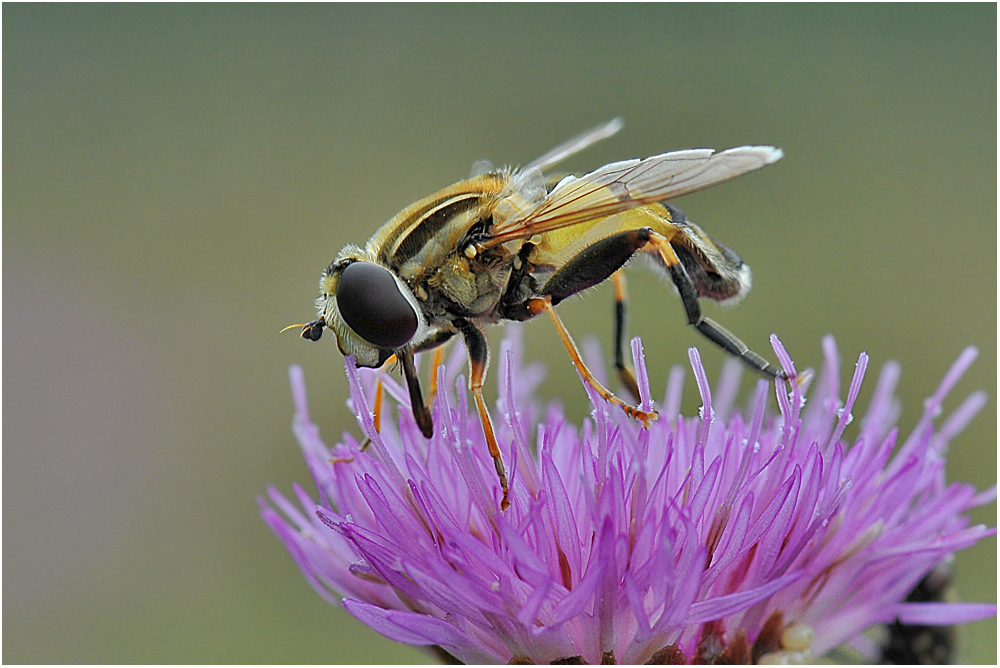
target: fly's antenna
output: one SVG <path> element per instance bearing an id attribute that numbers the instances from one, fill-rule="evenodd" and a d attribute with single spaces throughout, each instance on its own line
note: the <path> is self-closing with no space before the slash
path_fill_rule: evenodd
<path id="1" fill-rule="evenodd" d="M 278 332 L 279 335 L 287 331 L 297 328 L 302 328 L 300 335 L 302 338 L 314 341 L 318 341 L 322 336 L 326 323 L 321 319 L 306 323 L 300 323 L 289 325 Z"/>

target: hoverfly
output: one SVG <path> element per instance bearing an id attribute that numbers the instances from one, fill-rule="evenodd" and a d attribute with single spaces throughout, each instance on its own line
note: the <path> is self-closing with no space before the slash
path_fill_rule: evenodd
<path id="1" fill-rule="evenodd" d="M 319 318 L 302 326 L 301 337 L 317 341 L 327 327 L 332 330 L 343 355 L 353 355 L 359 367 L 381 367 L 392 355 L 400 361 L 409 391 L 414 419 L 428 439 L 434 433 L 430 409 L 425 403 L 414 364 L 414 353 L 436 348 L 457 335 L 464 340 L 470 360 L 470 385 L 502 490 L 501 510 L 509 506 L 506 474 L 482 392 L 489 359 L 485 327 L 504 320 L 525 321 L 544 312 L 549 316 L 581 377 L 603 397 L 646 425 L 658 416 L 624 402 L 602 386 L 584 364 L 571 337 L 554 309 L 563 300 L 610 278 L 615 284 L 615 368 L 632 397 L 639 397 L 634 375 L 624 361 L 626 284 L 621 268 L 635 255 L 645 256 L 669 277 L 679 292 L 689 325 L 766 377 L 785 379 L 785 373 L 748 348 L 737 337 L 701 314 L 700 297 L 730 304 L 741 299 L 751 287 L 751 271 L 736 252 L 712 238 L 665 200 L 712 186 L 771 164 L 783 156 L 779 148 L 748 145 L 716 153 L 709 149 L 685 150 L 609 164 L 583 176 L 545 177 L 543 171 L 594 142 L 618 132 L 623 123 L 617 118 L 575 137 L 521 169 L 496 169 L 478 162 L 472 176 L 412 204 L 383 225 L 362 248 L 348 244 L 322 273 L 317 307 Z"/>

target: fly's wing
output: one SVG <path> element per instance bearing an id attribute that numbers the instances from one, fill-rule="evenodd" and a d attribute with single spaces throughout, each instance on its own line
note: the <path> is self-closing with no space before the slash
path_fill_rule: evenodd
<path id="1" fill-rule="evenodd" d="M 545 201 L 547 194 L 543 170 L 586 148 L 593 143 L 616 134 L 624 126 L 624 121 L 619 117 L 583 132 L 567 141 L 511 174 L 511 178 L 501 194 L 501 216 L 509 220 L 522 219 L 526 213 L 536 209 Z M 474 177 L 497 170 L 489 160 L 479 160 L 473 164 L 470 177 Z"/>
<path id="2" fill-rule="evenodd" d="M 543 171 L 555 164 L 584 149 L 596 142 L 616 134 L 624 126 L 624 121 L 618 117 L 584 132 L 567 141 L 535 160 L 523 169 L 527 170 L 536 169 Z"/>
<path id="3" fill-rule="evenodd" d="M 624 126 L 624 120 L 619 117 L 590 129 L 572 138 L 533 161 L 518 171 L 515 176 L 523 176 L 522 180 L 529 181 L 541 180 L 540 173 L 555 164 L 581 151 L 596 142 L 614 135 Z M 471 170 L 470 177 L 475 177 L 483 174 L 498 171 L 491 161 L 483 159 L 473 163 Z M 513 188 L 508 188 L 508 192 L 514 192 Z"/>
<path id="4" fill-rule="evenodd" d="M 482 159 L 473 163 L 470 172 L 470 178 L 473 178 L 485 174 L 491 173 L 496 171 L 496 168 L 490 160 Z"/>
<path id="5" fill-rule="evenodd" d="M 759 169 L 780 159 L 783 154 L 780 149 L 768 146 L 743 146 L 716 153 L 710 149 L 698 149 L 672 152 L 646 158 L 612 163 L 581 177 L 566 176 L 543 200 L 532 206 L 525 206 L 517 192 L 499 202 L 494 212 L 494 223 L 490 230 L 489 246 L 548 232 L 694 192 Z"/>

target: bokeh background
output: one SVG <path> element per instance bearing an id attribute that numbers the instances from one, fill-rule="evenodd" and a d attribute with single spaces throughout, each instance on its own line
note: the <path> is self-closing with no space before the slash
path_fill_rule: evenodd
<path id="1" fill-rule="evenodd" d="M 341 359 L 330 336 L 314 345 L 277 330 L 310 317 L 319 272 L 345 242 L 360 242 L 404 205 L 465 176 L 476 158 L 523 164 L 584 128 L 621 114 L 627 128 L 565 164 L 572 171 L 679 148 L 766 143 L 783 147 L 786 159 L 764 171 L 678 201 L 691 217 L 744 255 L 755 271 L 755 289 L 738 309 L 709 312 L 768 357 L 767 336 L 776 331 L 802 367 L 819 363 L 821 336 L 836 334 L 848 374 L 859 351 L 870 353 L 872 374 L 889 358 L 901 361 L 904 433 L 964 346 L 978 346 L 981 356 L 948 401 L 949 408 L 978 388 L 990 392 L 988 406 L 952 447 L 949 475 L 985 489 L 996 481 L 996 6 L 314 6 L 3 6 L 3 338 L 4 662 L 421 662 L 428 656 L 385 640 L 315 595 L 257 516 L 255 497 L 270 483 L 310 482 L 291 434 L 286 368 L 296 362 L 306 368 L 315 418 L 329 438 L 356 428 L 347 412 Z M 643 335 L 654 386 L 698 344 L 712 376 L 723 356 L 686 327 L 678 300 L 650 274 L 632 272 L 632 332 Z M 548 322 L 529 324 L 529 354 L 551 360 L 544 396 L 562 397 L 575 419 L 583 417 L 584 394 Z M 996 601 L 996 542 L 991 539 L 957 556 L 957 588 L 967 600 Z M 571 332 L 610 344 L 612 297 L 607 285 L 561 308 Z M 962 651 L 969 662 L 996 663 L 996 620 L 965 626 Z M 995 504 L 974 512 L 973 521 L 996 525 Z M 689 379 L 684 410 L 698 408 Z"/>

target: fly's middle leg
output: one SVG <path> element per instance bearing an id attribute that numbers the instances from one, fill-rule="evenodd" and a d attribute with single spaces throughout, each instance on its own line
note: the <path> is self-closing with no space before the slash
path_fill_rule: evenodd
<path id="1" fill-rule="evenodd" d="M 630 416 L 640 420 L 647 427 L 657 416 L 656 411 L 644 411 L 625 403 L 600 384 L 584 363 L 567 329 L 553 308 L 564 299 L 611 278 L 616 285 L 616 352 L 615 365 L 626 388 L 638 402 L 638 387 L 633 374 L 625 364 L 623 351 L 625 332 L 625 283 L 620 269 L 636 252 L 646 246 L 654 232 L 649 226 L 620 232 L 599 240 L 585 248 L 561 267 L 544 285 L 540 291 L 543 297 L 531 299 L 522 305 L 530 317 L 544 311 L 550 316 L 571 359 L 586 383 L 594 389 L 608 402 L 618 405 Z"/>
<path id="2" fill-rule="evenodd" d="M 549 315 L 572 362 L 583 379 L 590 386 L 607 402 L 617 405 L 629 416 L 640 421 L 645 428 L 649 428 L 652 422 L 658 418 L 658 413 L 654 411 L 646 411 L 630 405 L 617 397 L 599 382 L 584 362 L 570 334 L 556 312 L 551 297 L 530 299 L 527 305 L 532 314 L 544 311 Z"/>
<path id="3" fill-rule="evenodd" d="M 459 318 L 453 322 L 464 337 L 469 357 L 470 369 L 469 388 L 473 395 L 484 433 L 485 440 L 500 483 L 502 495 L 499 508 L 503 511 L 510 507 L 509 494 L 509 486 L 504 464 L 483 394 L 482 388 L 488 365 L 489 349 L 485 335 L 472 322 Z"/>
<path id="4" fill-rule="evenodd" d="M 627 334 L 627 294 L 626 281 L 623 269 L 619 269 L 610 277 L 614 286 L 615 304 L 614 362 L 615 367 L 622 383 L 626 389 L 637 403 L 640 399 L 638 385 L 632 370 L 625 361 L 624 351 Z"/>

